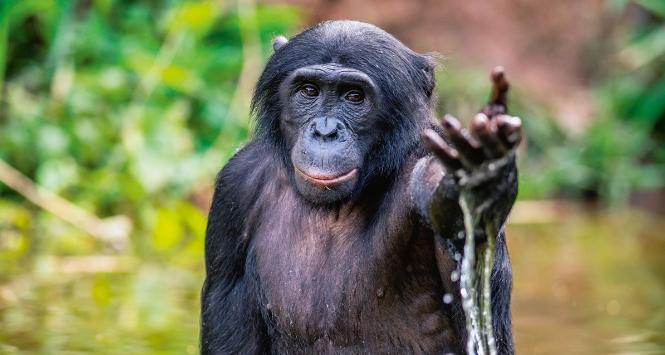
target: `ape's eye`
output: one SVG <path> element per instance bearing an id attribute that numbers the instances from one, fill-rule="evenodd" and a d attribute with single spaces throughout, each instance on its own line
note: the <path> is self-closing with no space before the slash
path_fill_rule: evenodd
<path id="1" fill-rule="evenodd" d="M 359 90 L 352 90 L 348 92 L 344 95 L 345 100 L 355 103 L 359 103 L 363 101 L 365 96 L 363 92 Z"/>
<path id="2" fill-rule="evenodd" d="M 311 84 L 305 84 L 301 86 L 299 90 L 302 95 L 309 97 L 315 97 L 319 95 L 319 90 L 315 85 Z"/>

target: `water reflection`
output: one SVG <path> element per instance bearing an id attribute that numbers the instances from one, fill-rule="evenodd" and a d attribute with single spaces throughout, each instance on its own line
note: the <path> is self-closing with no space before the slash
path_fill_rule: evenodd
<path id="1" fill-rule="evenodd" d="M 509 231 L 509 246 L 514 267 L 515 282 L 513 303 L 515 336 L 519 353 L 528 354 L 665 354 L 665 233 L 665 224 L 655 218 L 636 212 L 591 214 L 572 209 L 550 224 L 534 225 L 512 225 Z"/>
<path id="2" fill-rule="evenodd" d="M 511 224 L 508 240 L 514 267 L 515 281 L 513 309 L 515 334 L 518 352 L 524 354 L 665 354 L 665 222 L 638 212 L 592 214 L 570 209 L 550 223 Z M 20 269 L 33 271 L 0 276 L 0 354 L 73 354 L 90 353 L 113 354 L 176 354 L 197 353 L 199 293 L 202 277 L 202 264 L 174 267 L 173 262 L 147 263 L 134 258 L 35 258 L 26 261 Z"/>
<path id="3" fill-rule="evenodd" d="M 198 354 L 198 297 L 202 279 L 201 273 L 159 265 L 144 265 L 129 272 L 109 272 L 88 274 L 83 270 L 77 273 L 40 274 L 20 277 L 0 289 L 0 354 L 79 354 L 83 353 L 112 354 Z"/>

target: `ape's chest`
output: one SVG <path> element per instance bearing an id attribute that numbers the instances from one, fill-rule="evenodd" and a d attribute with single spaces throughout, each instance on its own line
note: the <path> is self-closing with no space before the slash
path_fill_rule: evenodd
<path id="1" fill-rule="evenodd" d="M 337 346 L 349 346 L 360 343 L 368 336 L 380 336 L 396 331 L 402 334 L 418 332 L 423 317 L 439 328 L 439 322 L 444 319 L 439 306 L 442 292 L 431 243 L 427 236 L 411 235 L 398 227 L 373 235 L 367 234 L 360 223 L 352 226 L 341 226 L 320 221 L 312 226 L 301 226 L 296 230 L 294 224 L 281 220 L 270 220 L 259 228 L 255 240 L 257 273 L 263 297 L 263 305 L 280 332 L 289 336 L 312 342 L 323 337 L 333 339 Z M 395 249 L 385 248 L 391 240 L 406 240 L 410 238 L 418 239 Z M 377 322 L 384 322 L 392 327 L 390 331 L 376 328 Z"/>
<path id="2" fill-rule="evenodd" d="M 281 230 L 283 234 L 275 233 L 275 230 L 257 243 L 257 255 L 261 256 L 257 263 L 260 286 L 264 292 L 266 306 L 279 323 L 308 329 L 313 328 L 323 329 L 332 326 L 341 319 L 345 318 L 358 311 L 365 299 L 365 295 L 381 285 L 381 280 L 376 278 L 371 266 L 375 257 L 359 242 L 352 239 L 362 237 L 339 234 L 335 234 L 334 230 L 321 228 L 317 234 L 291 233 Z"/>

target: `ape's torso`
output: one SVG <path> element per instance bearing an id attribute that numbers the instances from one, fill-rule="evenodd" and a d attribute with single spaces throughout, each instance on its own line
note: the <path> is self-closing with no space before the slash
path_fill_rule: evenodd
<path id="1" fill-rule="evenodd" d="M 262 167 L 270 170 L 274 179 L 259 192 L 260 205 L 254 206 L 243 227 L 244 235 L 249 240 L 248 265 L 256 270 L 246 270 L 256 276 L 262 299 L 257 301 L 271 338 L 270 351 L 274 353 L 441 353 L 458 349 L 456 330 L 451 329 L 450 308 L 442 300 L 445 293 L 455 292 L 444 287 L 437 264 L 432 233 L 411 211 L 408 184 L 411 167 L 407 167 L 388 191 L 375 196 L 367 203 L 348 204 L 334 210 L 311 207 L 303 210 L 290 208 L 300 198 L 292 188 L 285 174 L 275 170 L 275 163 Z"/>
<path id="2" fill-rule="evenodd" d="M 507 83 L 500 68 L 492 73 L 493 89 L 490 103 L 472 120 L 471 135 L 450 115 L 441 126 L 434 123 L 435 61 L 431 56 L 416 53 L 389 34 L 375 26 L 352 21 L 331 21 L 312 27 L 289 40 L 280 37 L 273 45 L 274 51 L 258 81 L 251 105 L 257 120 L 254 139 L 228 162 L 219 174 L 206 230 L 206 279 L 202 293 L 201 349 L 203 354 L 361 354 L 464 353 L 467 338 L 458 280 L 450 274 L 459 267 L 463 237 L 475 237 L 479 244 L 495 239 L 495 260 L 489 282 L 493 332 L 499 354 L 513 354 L 510 318 L 511 271 L 502 229 L 517 192 L 517 176 L 513 152 L 521 137 L 521 120 L 505 115 Z M 482 233 L 466 236 L 458 197 L 470 195 L 478 231 L 492 231 L 488 237 Z"/>

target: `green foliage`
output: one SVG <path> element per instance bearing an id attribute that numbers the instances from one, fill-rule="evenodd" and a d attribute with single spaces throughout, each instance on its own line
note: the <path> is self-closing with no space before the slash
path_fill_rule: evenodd
<path id="1" fill-rule="evenodd" d="M 597 90 L 597 116 L 592 124 L 581 137 L 571 138 L 569 143 L 551 150 L 554 166 L 569 166 L 569 169 L 558 169 L 562 189 L 572 194 L 590 192 L 598 195 L 605 201 L 611 203 L 625 202 L 631 191 L 640 188 L 656 188 L 665 186 L 665 79 L 665 18 L 662 5 L 657 1 L 644 0 L 636 2 L 644 7 L 642 11 L 651 12 L 653 19 L 636 25 L 632 30 L 633 36 L 615 58 L 616 73 L 599 83 Z"/>
<path id="2" fill-rule="evenodd" d="M 189 196 L 209 193 L 215 173 L 247 137 L 249 119 L 246 111 L 232 109 L 234 99 L 247 97 L 252 92 L 241 92 L 237 85 L 244 62 L 260 64 L 270 51 L 269 41 L 277 34 L 291 34 L 298 22 L 297 12 L 293 8 L 275 6 L 244 9 L 225 6 L 219 1 L 170 1 L 166 7 L 154 2 L 137 2 L 130 5 L 117 1 L 76 2 L 72 1 L 26 1 L 4 3 L 0 18 L 0 37 L 9 32 L 7 57 L 0 55 L 7 62 L 6 95 L 0 118 L 0 157 L 26 174 L 40 185 L 103 217 L 119 214 L 129 215 L 138 227 L 135 238 L 139 247 L 150 246 L 140 238 L 166 232 L 160 229 L 165 211 L 188 218 L 204 226 L 203 213 L 185 199 Z M 17 201 L 22 199 L 4 186 L 0 186 L 0 197 Z M 258 58 L 249 61 L 247 46 L 258 46 Z M 183 238 L 168 231 L 168 238 Z M 253 33 L 257 38 L 249 38 L 242 33 Z M 247 69 L 257 74 L 261 67 Z M 200 233 L 201 226 L 191 228 Z"/>

